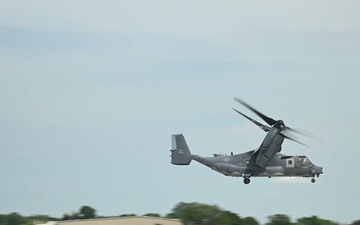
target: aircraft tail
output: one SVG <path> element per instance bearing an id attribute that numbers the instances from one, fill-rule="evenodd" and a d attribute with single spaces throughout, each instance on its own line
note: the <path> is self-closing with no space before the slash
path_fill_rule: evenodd
<path id="1" fill-rule="evenodd" d="M 192 157 L 191 153 L 185 140 L 184 136 L 181 134 L 173 134 L 172 137 L 172 149 L 170 150 L 171 152 L 171 163 L 177 165 L 188 165 L 191 163 Z"/>

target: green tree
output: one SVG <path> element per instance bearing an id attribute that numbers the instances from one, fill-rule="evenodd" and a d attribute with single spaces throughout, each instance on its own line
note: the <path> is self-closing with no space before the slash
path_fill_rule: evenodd
<path id="1" fill-rule="evenodd" d="M 313 216 L 311 217 L 307 217 L 299 218 L 297 221 L 298 224 L 303 225 L 334 225 L 338 224 L 332 221 L 319 218 L 317 216 Z"/>
<path id="2" fill-rule="evenodd" d="M 273 215 L 268 217 L 269 221 L 265 224 L 268 225 L 292 225 L 293 223 L 291 221 L 289 216 L 282 214 L 275 214 L 277 215 Z"/>
<path id="3" fill-rule="evenodd" d="M 123 214 L 118 217 L 125 217 L 132 216 L 136 216 L 136 214 Z"/>
<path id="4" fill-rule="evenodd" d="M 236 214 L 232 212 L 228 211 L 223 211 L 216 215 L 215 215 L 211 224 L 216 224 L 233 225 L 241 225 L 242 223 L 242 221 L 240 217 Z"/>
<path id="5" fill-rule="evenodd" d="M 255 218 L 251 217 L 246 217 L 242 219 L 241 218 L 242 224 L 247 225 L 259 225 L 259 223 Z"/>
<path id="6" fill-rule="evenodd" d="M 6 220 L 6 217 L 8 216 L 1 214 L 0 215 L 0 225 L 4 225 Z"/>
<path id="7" fill-rule="evenodd" d="M 95 218 L 96 216 L 96 210 L 93 208 L 89 206 L 82 206 L 79 211 L 79 214 L 80 218 L 84 219 L 88 219 Z"/>
<path id="8" fill-rule="evenodd" d="M 44 222 L 51 221 L 56 221 L 60 219 L 57 219 L 57 218 L 46 215 L 33 215 L 26 218 L 31 221 L 40 221 Z"/>
<path id="9" fill-rule="evenodd" d="M 19 214 L 17 213 L 12 213 L 8 215 L 7 214 L 4 225 L 20 225 L 25 222 L 26 222 L 25 218 Z"/>
<path id="10" fill-rule="evenodd" d="M 70 218 L 69 214 L 65 213 L 62 218 L 61 220 L 69 220 L 69 216 Z"/>
<path id="11" fill-rule="evenodd" d="M 143 216 L 154 217 L 161 217 L 161 215 L 157 213 L 146 213 L 148 214 L 144 214 Z"/>
<path id="12" fill-rule="evenodd" d="M 360 225 L 360 220 L 355 220 L 357 221 L 354 221 L 350 224 L 353 225 Z"/>
<path id="13" fill-rule="evenodd" d="M 173 209 L 171 213 L 167 215 L 167 217 L 180 219 L 184 224 L 204 224 L 213 223 L 213 221 L 217 219 L 216 217 L 220 215 L 221 211 L 217 206 L 212 206 L 203 204 L 195 203 L 189 203 L 179 202 Z"/>
<path id="14" fill-rule="evenodd" d="M 225 211 L 215 205 L 209 205 L 197 203 L 193 202 L 194 203 L 188 203 L 180 202 L 173 208 L 171 213 L 167 214 L 167 218 L 176 218 L 181 220 L 185 225 L 189 224 L 196 225 L 210 225 L 214 224 L 229 225 L 241 225 L 242 221 L 240 217 L 236 214 L 229 211 Z"/>
<path id="15" fill-rule="evenodd" d="M 34 222 L 32 220 L 28 219 L 27 222 L 20 224 L 23 225 L 34 225 Z"/>

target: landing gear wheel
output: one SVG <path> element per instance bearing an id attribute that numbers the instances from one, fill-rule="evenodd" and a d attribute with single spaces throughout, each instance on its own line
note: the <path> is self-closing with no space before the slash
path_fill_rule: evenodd
<path id="1" fill-rule="evenodd" d="M 313 177 L 311 180 L 312 183 L 315 183 L 315 179 Z"/>
<path id="2" fill-rule="evenodd" d="M 248 178 L 244 178 L 244 182 L 245 184 L 249 184 L 250 183 L 250 179 Z"/>

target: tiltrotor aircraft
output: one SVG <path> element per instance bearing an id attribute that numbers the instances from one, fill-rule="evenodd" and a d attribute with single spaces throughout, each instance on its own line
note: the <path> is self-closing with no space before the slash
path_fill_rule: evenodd
<path id="1" fill-rule="evenodd" d="M 172 134 L 171 163 L 177 165 L 188 165 L 194 160 L 226 176 L 243 177 L 245 185 L 250 183 L 250 177 L 293 177 L 312 177 L 311 182 L 315 183 L 315 176 L 319 177 L 323 172 L 321 167 L 315 165 L 305 156 L 290 156 L 280 153 L 282 144 L 285 138 L 302 144 L 304 144 L 288 136 L 285 132 L 294 132 L 305 135 L 305 133 L 295 130 L 285 125 L 282 120 L 275 120 L 266 116 L 255 109 L 242 100 L 235 98 L 235 100 L 252 111 L 265 121 L 269 126 L 260 123 L 242 113 L 235 109 L 234 110 L 255 124 L 267 133 L 262 143 L 257 149 L 240 154 L 236 154 L 230 153 L 232 155 L 216 154 L 212 157 L 204 157 L 197 155 L 193 155 L 190 151 L 183 135 L 181 134 Z"/>

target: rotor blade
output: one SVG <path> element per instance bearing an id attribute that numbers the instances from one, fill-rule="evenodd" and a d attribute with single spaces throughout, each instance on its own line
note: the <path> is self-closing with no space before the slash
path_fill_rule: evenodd
<path id="1" fill-rule="evenodd" d="M 234 100 L 238 102 L 248 108 L 260 117 L 271 126 L 275 124 L 276 122 L 277 121 L 273 119 L 266 116 L 255 109 L 242 100 L 238 98 L 234 98 Z"/>
<path id="2" fill-rule="evenodd" d="M 286 130 L 288 130 L 295 133 L 300 134 L 309 138 L 314 139 L 318 141 L 323 142 L 322 140 L 314 135 L 308 131 L 302 130 L 301 131 L 298 129 L 294 129 L 286 126 L 284 130 L 286 133 Z"/>
<path id="3" fill-rule="evenodd" d="M 298 143 L 308 147 L 311 148 L 311 147 L 301 142 L 296 140 L 297 139 L 291 138 L 290 137 L 285 135 L 282 133 L 281 134 L 283 137 Z"/>
<path id="4" fill-rule="evenodd" d="M 260 123 L 261 122 L 258 122 L 255 120 L 249 117 L 244 114 L 233 108 L 233 110 L 240 114 L 255 124 L 259 127 L 266 132 L 267 132 L 271 129 L 269 127 L 265 125 Z"/>

